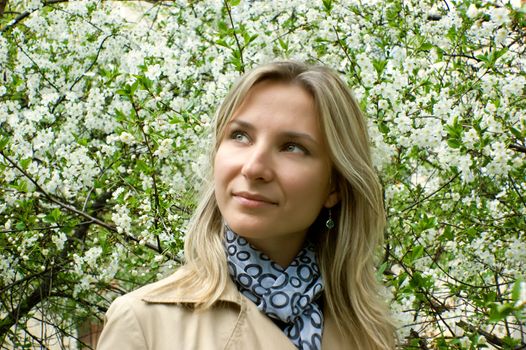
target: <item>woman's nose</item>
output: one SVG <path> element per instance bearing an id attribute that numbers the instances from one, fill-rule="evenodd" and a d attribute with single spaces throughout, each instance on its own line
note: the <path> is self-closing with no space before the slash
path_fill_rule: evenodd
<path id="1" fill-rule="evenodd" d="M 243 176 L 250 180 L 256 180 L 263 181 L 267 182 L 272 180 L 274 175 L 273 162 L 271 152 L 267 147 L 263 145 L 259 146 L 258 145 L 254 145 L 247 150 L 247 155 L 245 159 L 242 167 L 241 172 Z"/>

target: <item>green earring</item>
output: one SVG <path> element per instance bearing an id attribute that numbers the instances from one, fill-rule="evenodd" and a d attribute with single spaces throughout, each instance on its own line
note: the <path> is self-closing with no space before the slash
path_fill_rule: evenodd
<path id="1" fill-rule="evenodd" d="M 335 224 L 334 220 L 332 218 L 332 211 L 333 210 L 329 209 L 329 217 L 325 224 L 325 225 L 329 230 L 333 228 L 334 228 Z"/>

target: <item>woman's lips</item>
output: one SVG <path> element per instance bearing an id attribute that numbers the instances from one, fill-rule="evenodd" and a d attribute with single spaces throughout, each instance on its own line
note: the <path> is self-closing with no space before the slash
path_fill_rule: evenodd
<path id="1" fill-rule="evenodd" d="M 244 206 L 255 208 L 260 207 L 272 205 L 272 206 L 277 205 L 277 203 L 266 197 L 259 194 L 252 193 L 246 192 L 233 192 L 233 196 L 238 202 Z"/>

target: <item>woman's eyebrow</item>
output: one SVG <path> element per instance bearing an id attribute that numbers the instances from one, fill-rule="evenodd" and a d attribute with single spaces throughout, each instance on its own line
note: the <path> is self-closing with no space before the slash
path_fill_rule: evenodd
<path id="1" fill-rule="evenodd" d="M 245 121 L 239 120 L 240 119 L 235 119 L 229 122 L 230 125 L 235 124 L 240 127 L 243 128 L 251 130 L 255 129 L 255 128 L 252 124 Z"/>
<path id="2" fill-rule="evenodd" d="M 295 140 L 304 140 L 311 143 L 318 145 L 318 142 L 310 135 L 306 133 L 296 132 L 290 131 L 286 131 L 282 133 L 285 138 Z"/>
<path id="3" fill-rule="evenodd" d="M 284 131 L 279 134 L 284 138 L 296 140 L 305 140 L 316 145 L 319 145 L 319 142 L 309 134 L 300 132 L 292 131 Z M 239 119 L 235 119 L 230 122 L 231 125 L 234 124 L 240 127 L 248 130 L 252 130 L 256 129 L 254 125 L 248 122 Z"/>

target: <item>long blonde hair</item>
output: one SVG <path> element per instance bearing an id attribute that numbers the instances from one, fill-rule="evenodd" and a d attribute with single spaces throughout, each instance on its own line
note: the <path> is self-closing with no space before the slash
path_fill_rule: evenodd
<path id="1" fill-rule="evenodd" d="M 341 201 L 332 209 L 332 213 L 337 225 L 330 231 L 324 227 L 322 218 L 327 218 L 323 209 L 310 231 L 310 238 L 316 241 L 320 267 L 325 284 L 325 302 L 342 335 L 353 349 L 394 349 L 394 331 L 385 302 L 379 296 L 379 287 L 375 275 L 375 255 L 378 246 L 382 241 L 385 218 L 381 188 L 372 164 L 367 130 L 363 116 L 350 90 L 335 72 L 325 67 L 311 66 L 291 61 L 283 61 L 261 66 L 245 74 L 234 86 L 224 100 L 216 114 L 214 134 L 214 147 L 210 155 L 211 165 L 228 123 L 247 95 L 252 86 L 260 82 L 269 80 L 297 84 L 302 87 L 313 96 L 317 110 L 321 129 L 328 147 L 333 167 L 333 176 Z M 182 268 L 179 283 L 192 297 L 200 308 L 210 307 L 221 295 L 229 278 L 222 240 L 224 233 L 222 218 L 216 202 L 211 172 L 210 177 L 204 184 L 201 199 L 191 222 L 185 243 L 185 264 Z"/>

